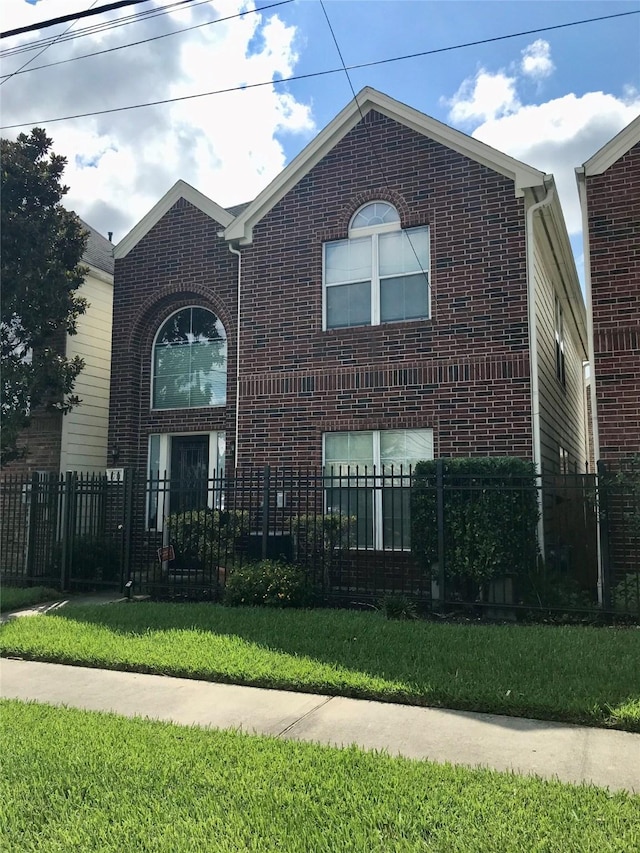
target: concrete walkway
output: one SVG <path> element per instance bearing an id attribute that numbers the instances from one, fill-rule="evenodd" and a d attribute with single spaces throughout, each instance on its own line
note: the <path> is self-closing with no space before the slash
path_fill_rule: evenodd
<path id="1" fill-rule="evenodd" d="M 10 659 L 1 660 L 1 693 L 5 697 L 170 721 L 180 724 L 232 728 L 289 739 L 339 745 L 355 744 L 366 749 L 379 749 L 413 758 L 514 771 L 573 783 L 588 782 L 614 790 L 626 790 L 640 793 L 640 734 L 483 714 L 413 707 L 352 699 L 219 684 L 169 677 L 110 671 Z"/>

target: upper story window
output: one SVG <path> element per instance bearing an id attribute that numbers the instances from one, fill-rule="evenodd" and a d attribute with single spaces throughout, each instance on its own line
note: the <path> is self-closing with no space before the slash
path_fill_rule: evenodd
<path id="1" fill-rule="evenodd" d="M 227 345 L 226 334 L 222 323 L 211 311 L 198 307 L 188 307 L 180 310 L 167 319 L 158 331 L 153 350 L 152 409 L 183 409 L 226 405 L 227 365 Z"/>
<path id="2" fill-rule="evenodd" d="M 378 201 L 366 205 L 356 212 L 351 221 L 348 239 L 325 243 L 323 260 L 324 294 L 324 327 L 328 329 L 364 325 L 377 325 L 387 322 L 429 318 L 429 230 L 427 226 L 402 230 L 398 213 L 392 205 Z"/>

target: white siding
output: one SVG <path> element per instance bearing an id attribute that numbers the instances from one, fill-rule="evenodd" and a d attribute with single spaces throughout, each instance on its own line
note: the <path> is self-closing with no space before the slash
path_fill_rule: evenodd
<path id="1" fill-rule="evenodd" d="M 537 221 L 535 231 L 534 273 L 536 290 L 536 316 L 540 410 L 541 458 L 544 472 L 559 473 L 560 446 L 568 452 L 570 471 L 584 472 L 588 453 L 586 445 L 586 418 L 583 367 L 587 355 L 578 333 L 581 314 L 575 298 L 567 294 L 561 274 L 552 256 L 545 233 Z M 559 298 L 563 313 L 565 353 L 565 386 L 556 375 L 555 296 Z M 582 340 L 586 341 L 583 329 Z"/>
<path id="2" fill-rule="evenodd" d="M 85 366 L 75 384 L 74 393 L 83 401 L 63 418 L 60 471 L 104 471 L 107 465 L 107 443 L 113 297 L 113 284 L 89 273 L 79 292 L 89 303 L 86 313 L 78 319 L 78 334 L 67 337 L 67 357 L 78 355 L 84 360 Z"/>

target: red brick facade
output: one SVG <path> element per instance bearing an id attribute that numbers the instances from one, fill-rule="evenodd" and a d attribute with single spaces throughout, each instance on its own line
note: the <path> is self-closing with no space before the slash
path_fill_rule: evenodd
<path id="1" fill-rule="evenodd" d="M 238 465 L 319 465 L 322 461 L 322 434 L 329 431 L 412 428 L 433 428 L 435 455 L 512 455 L 532 459 L 524 199 L 516 198 L 512 180 L 372 110 L 254 226 L 252 244 L 242 249 L 242 295 Z M 110 436 L 110 452 L 118 451 L 118 465 L 145 468 L 150 433 L 225 430 L 229 460 L 235 451 L 237 262 L 220 233 L 222 226 L 182 199 L 116 264 Z M 429 225 L 431 244 L 431 319 L 322 331 L 322 242 L 346 237 L 351 216 L 366 200 L 389 200 L 398 210 L 403 228 Z M 189 304 L 210 308 L 224 322 L 229 346 L 227 405 L 222 408 L 153 412 L 150 407 L 152 343 L 161 322 L 178 308 Z"/>
<path id="2" fill-rule="evenodd" d="M 601 174 L 586 177 L 594 341 L 594 361 L 597 403 L 600 459 L 614 463 L 640 451 L 640 142 Z"/>

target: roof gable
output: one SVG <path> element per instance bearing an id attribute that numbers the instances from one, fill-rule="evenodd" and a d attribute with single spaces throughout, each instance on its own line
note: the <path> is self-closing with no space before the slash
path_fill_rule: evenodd
<path id="1" fill-rule="evenodd" d="M 374 89 L 367 87 L 360 92 L 315 138 L 225 230 L 225 239 L 246 244 L 251 242 L 253 226 L 265 216 L 286 193 L 291 189 L 371 110 L 375 110 L 431 139 L 472 159 L 509 178 L 514 181 L 516 195 L 521 196 L 525 188 L 544 185 L 544 173 L 525 164 Z"/>
<path id="2" fill-rule="evenodd" d="M 174 205 L 180 198 L 184 199 L 225 228 L 233 221 L 233 216 L 223 208 L 193 187 L 182 180 L 178 180 L 173 186 L 115 247 L 114 258 L 124 258 Z"/>
<path id="3" fill-rule="evenodd" d="M 583 169 L 586 176 L 599 175 L 608 169 L 640 141 L 640 115 L 628 125 L 594 154 L 591 158 L 584 163 Z"/>

